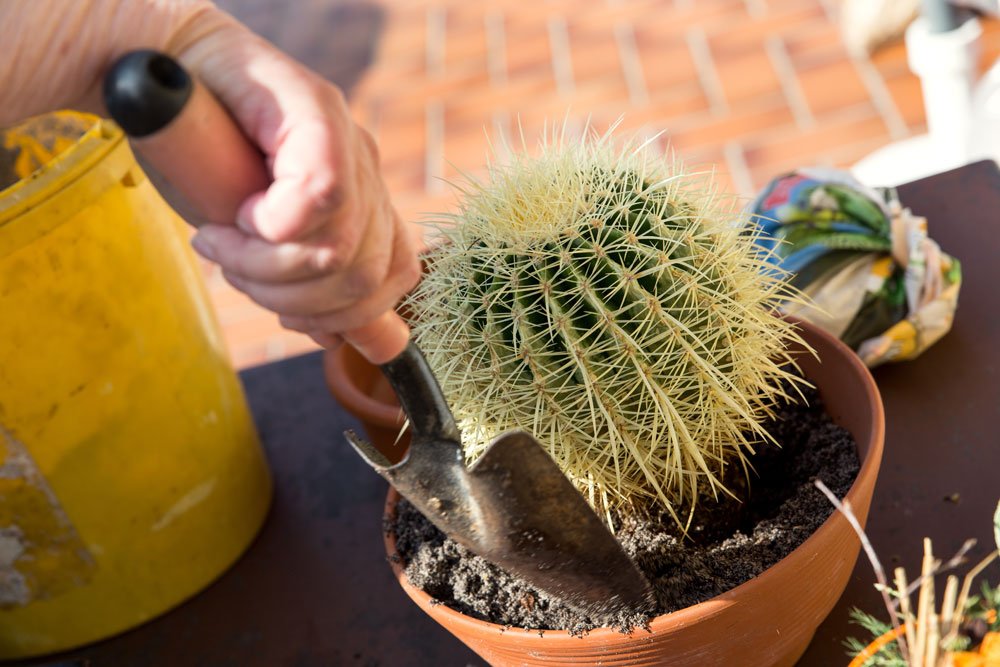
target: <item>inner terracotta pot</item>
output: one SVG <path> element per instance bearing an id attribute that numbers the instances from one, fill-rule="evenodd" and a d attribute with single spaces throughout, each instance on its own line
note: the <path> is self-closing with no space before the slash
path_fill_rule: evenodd
<path id="1" fill-rule="evenodd" d="M 393 464 L 399 462 L 409 447 L 410 435 L 402 432 L 405 421 L 405 416 L 390 385 L 378 368 L 369 362 L 352 346 L 342 345 L 324 354 L 324 370 L 329 389 L 338 402 L 361 422 L 369 441 Z"/>
<path id="2" fill-rule="evenodd" d="M 861 546 L 845 518 L 835 512 L 816 532 L 781 561 L 745 583 L 705 602 L 652 619 L 649 632 L 638 630 L 627 636 L 605 627 L 579 638 L 562 631 L 507 628 L 465 616 L 443 605 L 433 605 L 427 593 L 408 585 L 400 563 L 389 561 L 404 591 L 427 613 L 493 666 L 571 665 L 705 667 L 792 667 L 806 649 L 817 627 L 830 612 L 845 587 Z M 881 459 L 884 436 L 884 416 L 880 396 L 869 371 L 845 344 L 812 325 L 798 321 L 803 339 L 818 353 L 818 359 L 801 348 L 792 349 L 806 378 L 817 387 L 832 420 L 849 431 L 857 443 L 861 468 L 846 497 L 863 525 L 866 519 Z M 330 387 L 337 399 L 363 421 L 369 437 L 395 461 L 405 452 L 405 443 L 395 443 L 402 416 L 386 385 L 379 384 L 380 373 L 346 345 L 328 354 L 326 365 Z M 386 514 L 392 517 L 398 496 L 391 488 L 386 502 Z M 386 535 L 386 549 L 390 556 L 396 553 L 394 536 Z M 378 404 L 378 411 L 360 412 L 358 406 Z"/>

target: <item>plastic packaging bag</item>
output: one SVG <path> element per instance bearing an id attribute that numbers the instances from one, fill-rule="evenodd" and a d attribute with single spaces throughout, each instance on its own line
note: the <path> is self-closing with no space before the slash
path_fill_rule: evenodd
<path id="1" fill-rule="evenodd" d="M 762 231 L 760 244 L 772 252 L 772 261 L 789 275 L 789 281 L 807 295 L 809 303 L 784 303 L 783 311 L 813 322 L 853 347 L 870 368 L 886 362 L 915 358 L 951 329 L 961 283 L 961 263 L 941 251 L 927 233 L 927 221 L 902 206 L 892 189 L 873 190 L 857 182 L 849 173 L 827 168 L 807 168 L 778 177 L 765 188 L 751 206 L 752 218 Z"/>

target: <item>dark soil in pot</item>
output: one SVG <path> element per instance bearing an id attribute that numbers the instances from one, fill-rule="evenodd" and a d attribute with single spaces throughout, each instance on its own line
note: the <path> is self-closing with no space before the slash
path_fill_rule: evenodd
<path id="1" fill-rule="evenodd" d="M 829 517 L 833 508 L 811 482 L 819 477 L 839 496 L 844 496 L 860 470 L 854 438 L 829 419 L 816 392 L 806 390 L 804 402 L 780 405 L 766 426 L 780 447 L 763 443 L 753 457 L 749 492 L 742 471 L 736 470 L 730 487 L 743 501 L 727 497 L 702 501 L 686 539 L 670 517 L 622 518 L 617 537 L 655 588 L 658 605 L 654 615 L 668 613 L 709 599 L 751 579 L 795 549 Z M 435 600 L 469 616 L 505 626 L 583 632 L 610 622 L 583 617 L 458 545 L 446 537 L 404 500 L 398 504 L 396 520 L 385 528 L 396 534 L 398 555 L 406 564 L 406 574 L 411 584 L 426 591 Z M 616 619 L 613 624 L 625 631 L 646 625 L 648 616 L 638 613 Z"/>

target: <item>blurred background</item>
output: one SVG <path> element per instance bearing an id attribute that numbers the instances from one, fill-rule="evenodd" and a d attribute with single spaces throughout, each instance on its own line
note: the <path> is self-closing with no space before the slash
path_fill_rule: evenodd
<path id="1" fill-rule="evenodd" d="M 455 207 L 447 182 L 461 171 L 479 173 L 490 149 L 488 138 L 523 132 L 529 147 L 552 121 L 578 133 L 587 121 L 602 130 L 621 117 L 623 132 L 656 135 L 693 169 L 714 169 L 721 188 L 749 197 L 775 176 L 799 166 L 822 165 L 848 167 L 879 148 L 927 132 L 919 79 L 909 69 L 902 31 L 918 9 L 914 0 L 492 0 L 219 0 L 219 4 L 267 38 L 346 90 L 355 118 L 374 135 L 380 147 L 384 175 L 401 216 L 413 222 Z M 231 289 L 207 263 L 205 272 L 235 366 L 246 367 L 315 349 L 309 338 L 283 330 L 274 317 Z M 983 71 L 1000 56 L 1000 21 L 983 18 L 979 66 Z"/>

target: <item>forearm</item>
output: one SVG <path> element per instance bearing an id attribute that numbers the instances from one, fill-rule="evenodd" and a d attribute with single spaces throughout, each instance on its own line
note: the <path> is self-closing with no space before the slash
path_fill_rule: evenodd
<path id="1" fill-rule="evenodd" d="M 207 0 L 85 0 L 74 2 L 63 0 L 0 0 L 0 33 L 3 37 L 4 55 L 0 60 L 0 127 L 29 116 L 61 108 L 75 108 L 98 113 L 102 111 L 99 94 L 101 76 L 111 62 L 125 52 L 137 48 L 154 48 L 176 55 L 193 41 L 193 35 L 211 30 L 210 26 L 228 19 Z"/>

